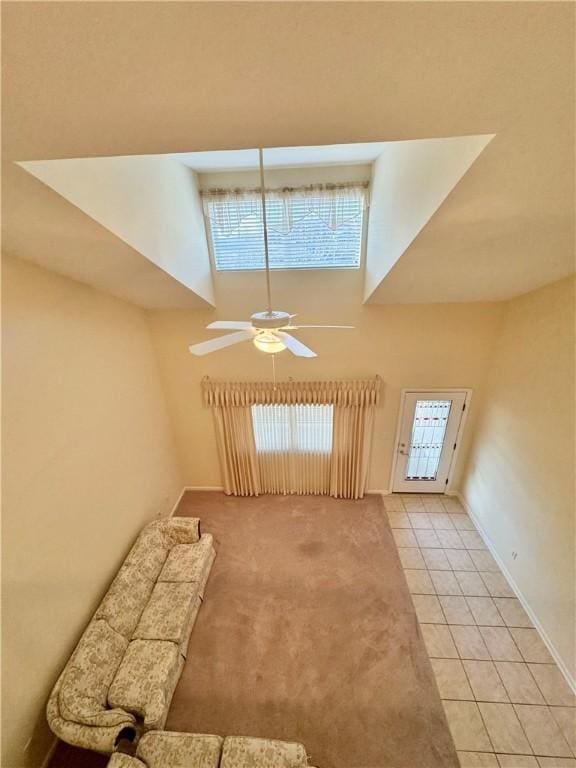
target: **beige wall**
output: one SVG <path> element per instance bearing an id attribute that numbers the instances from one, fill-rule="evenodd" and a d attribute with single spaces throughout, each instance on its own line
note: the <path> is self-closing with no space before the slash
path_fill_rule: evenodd
<path id="1" fill-rule="evenodd" d="M 296 358 L 285 352 L 277 356 L 277 377 L 324 378 L 381 376 L 385 385 L 382 407 L 378 410 L 369 485 L 371 489 L 388 489 L 401 389 L 405 387 L 471 387 L 477 394 L 482 382 L 502 310 L 502 304 L 477 303 L 473 304 L 391 306 L 362 306 L 361 298 L 363 284 L 361 270 L 283 272 L 281 298 L 273 302 L 278 308 L 300 313 L 297 319 L 303 323 L 339 323 L 356 325 L 355 330 L 302 330 L 296 335 L 320 354 L 318 358 L 305 360 Z M 217 303 L 220 311 L 154 311 L 149 315 L 185 473 L 186 484 L 192 486 L 221 486 L 221 480 L 210 412 L 201 405 L 200 382 L 204 374 L 216 378 L 271 378 L 271 359 L 248 344 L 229 348 L 204 357 L 194 357 L 188 351 L 189 344 L 217 336 L 219 332 L 205 330 L 206 324 L 214 319 L 248 319 L 251 313 L 264 307 L 265 284 L 263 273 L 217 274 Z M 468 425 L 473 428 L 475 406 L 474 397 Z M 279 282 L 277 276 L 272 274 L 272 289 Z"/>
<path id="2" fill-rule="evenodd" d="M 492 541 L 497 552 L 572 677 L 575 673 L 575 548 L 574 443 L 574 278 L 568 278 L 513 300 L 508 304 L 502 329 L 494 351 L 482 409 L 464 475 L 463 494 L 468 505 Z M 513 560 L 512 551 L 519 553 Z"/>
<path id="3" fill-rule="evenodd" d="M 169 512 L 183 484 L 167 422 L 165 405 L 144 312 L 69 280 L 17 260 L 5 259 L 3 263 L 3 655 L 3 767 L 39 766 L 52 739 L 45 722 L 44 705 L 51 686 L 139 528 L 158 514 Z M 23 749 L 32 736 L 27 753 Z"/>

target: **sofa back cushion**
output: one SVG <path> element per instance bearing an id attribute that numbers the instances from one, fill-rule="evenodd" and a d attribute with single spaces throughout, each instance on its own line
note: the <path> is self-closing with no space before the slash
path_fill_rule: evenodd
<path id="1" fill-rule="evenodd" d="M 168 554 L 170 548 L 166 543 L 161 524 L 161 520 L 146 526 L 139 535 L 125 560 L 125 564 L 133 567 L 150 580 L 155 581 L 161 571 Z"/>
<path id="2" fill-rule="evenodd" d="M 65 719 L 88 725 L 103 726 L 113 726 L 126 721 L 126 713 L 121 710 L 106 709 L 108 690 L 127 649 L 128 641 L 101 619 L 94 619 L 88 626 L 77 646 L 64 672 L 58 698 L 60 712 Z"/>
<path id="3" fill-rule="evenodd" d="M 154 581 L 147 576 L 138 568 L 134 565 L 124 565 L 119 571 L 95 614 L 95 618 L 105 620 L 109 626 L 129 640 L 147 604 L 154 587 Z"/>

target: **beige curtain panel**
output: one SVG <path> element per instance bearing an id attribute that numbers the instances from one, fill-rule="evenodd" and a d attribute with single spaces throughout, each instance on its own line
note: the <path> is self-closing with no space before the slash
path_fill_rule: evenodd
<path id="1" fill-rule="evenodd" d="M 365 493 L 370 457 L 375 408 L 379 401 L 382 380 L 378 378 L 367 380 L 335 381 L 234 382 L 203 380 L 204 402 L 213 409 L 225 494 L 244 496 L 266 493 L 329 494 L 339 498 L 360 499 Z"/>
<path id="2" fill-rule="evenodd" d="M 330 495 L 337 498 L 358 499 L 364 496 L 368 474 L 374 421 L 374 406 L 354 405 L 334 408 L 333 435 L 333 447 L 330 468 Z"/>
<path id="3" fill-rule="evenodd" d="M 250 408 L 244 407 L 229 407 L 215 406 L 213 410 L 217 441 L 225 493 L 229 495 L 246 496 L 258 495 L 260 490 L 258 466 Z"/>

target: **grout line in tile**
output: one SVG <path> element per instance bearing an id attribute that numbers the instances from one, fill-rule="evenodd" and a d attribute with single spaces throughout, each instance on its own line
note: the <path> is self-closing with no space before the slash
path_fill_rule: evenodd
<path id="1" fill-rule="evenodd" d="M 478 706 L 478 702 L 474 701 L 473 703 L 476 704 L 476 708 L 478 712 L 489 742 L 492 748 L 492 753 L 496 754 L 495 748 L 491 738 L 487 727 L 483 717 L 480 709 Z M 450 699 L 443 699 L 446 701 L 457 701 Z M 475 750 L 466 750 L 469 751 L 477 751 Z"/>
<path id="2" fill-rule="evenodd" d="M 564 706 L 562 705 L 552 705 L 548 703 L 547 698 L 531 669 L 532 662 L 525 662 L 529 672 L 535 684 L 537 689 L 540 693 L 545 703 L 544 706 L 550 707 L 553 706 Z M 540 662 L 539 664 L 547 666 L 558 666 L 555 664 L 547 664 Z M 573 705 L 568 708 L 576 708 L 576 700 Z M 539 663 L 534 663 L 535 665 Z"/>
<path id="3" fill-rule="evenodd" d="M 566 709 L 574 709 L 576 713 L 576 701 L 573 705 L 559 704 L 552 705 L 547 703 L 545 695 L 531 671 L 528 662 L 525 661 L 522 653 L 513 635 L 509 632 L 513 643 L 521 659 L 523 664 L 528 667 L 537 689 L 541 694 L 546 703 L 543 705 L 523 705 L 526 706 L 545 706 L 552 710 L 556 707 Z M 477 624 L 474 618 L 474 624 L 449 624 L 441 602 L 438 600 L 440 607 L 440 612 L 444 619 L 445 623 L 431 622 L 420 622 L 418 619 L 418 624 L 431 624 L 437 626 L 446 626 L 451 635 L 450 628 L 454 626 L 465 627 L 472 627 L 478 630 L 487 625 Z M 494 700 L 477 699 L 468 674 L 465 665 L 462 664 L 465 676 L 474 696 L 473 703 L 477 704 L 482 703 L 492 704 L 497 703 L 509 703 L 507 702 L 494 702 Z M 471 752 L 491 754 L 495 756 L 498 754 L 495 749 L 486 724 L 479 706 L 478 708 L 479 713 L 493 751 L 488 753 L 486 750 L 465 750 Z M 503 622 L 502 628 L 509 630 L 516 628 L 507 624 L 504 617 L 498 608 L 498 604 L 493 600 L 494 596 L 489 594 L 489 596 L 497 612 Z M 452 637 L 453 643 L 456 649 L 457 660 L 461 661 L 479 661 L 479 659 L 473 658 L 469 658 L 468 654 L 463 655 Z M 530 746 L 532 756 L 543 757 L 555 757 L 552 755 L 546 755 L 535 753 L 528 738 L 528 736 L 520 720 L 517 717 L 521 730 Z M 410 524 L 410 528 L 398 529 L 396 530 L 410 530 L 414 531 L 421 530 L 429 530 L 416 528 L 413 524 L 406 509 L 400 510 L 396 509 L 392 512 L 404 512 L 407 516 Z M 468 552 L 468 556 L 471 557 L 468 548 L 442 546 L 436 549 L 443 551 L 447 550 Z M 431 580 L 430 571 L 439 569 L 429 568 L 424 559 L 424 567 L 413 569 L 416 570 L 425 571 L 428 578 Z M 454 597 L 454 595 L 444 595 L 443 592 L 438 592 L 434 584 L 435 592 L 430 596 L 438 598 L 443 597 Z M 482 570 L 477 566 L 475 561 L 472 558 L 473 570 L 468 573 L 479 573 L 482 579 Z M 459 568 L 455 569 L 450 562 L 450 568 L 442 570 L 445 573 L 454 573 L 463 569 Z M 493 659 L 489 660 L 485 658 L 485 661 L 491 661 L 495 668 L 499 679 L 505 691 L 506 689 Z M 543 661 L 539 662 L 529 662 L 534 665 L 550 666 L 550 661 Z M 436 514 L 423 508 L 419 512 L 429 516 Z M 462 699 L 441 698 L 442 701 L 462 701 Z M 451 514 L 461 514 L 447 508 L 444 513 Z M 418 542 L 417 547 L 420 552 L 421 557 L 423 557 L 421 551 L 422 547 Z M 502 573 L 499 569 L 493 573 Z M 425 645 L 427 654 L 430 658 L 427 647 Z M 395 542 L 396 549 L 400 548 Z M 454 657 L 448 657 L 455 661 Z M 513 706 L 513 702 L 510 702 L 510 706 Z M 477 531 L 474 525 L 473 530 Z M 464 598 L 468 597 L 464 594 Z"/>
<path id="4" fill-rule="evenodd" d="M 464 752 L 478 754 L 503 755 L 518 758 L 522 757 L 545 758 L 550 758 L 558 760 L 566 759 L 567 760 L 573 760 L 576 758 L 561 758 L 556 755 L 542 754 L 533 752 L 531 753 L 515 753 L 487 751 L 485 750 L 465 749 L 467 750 L 458 750 L 458 752 Z M 461 700 L 443 699 L 443 701 L 459 701 Z"/>

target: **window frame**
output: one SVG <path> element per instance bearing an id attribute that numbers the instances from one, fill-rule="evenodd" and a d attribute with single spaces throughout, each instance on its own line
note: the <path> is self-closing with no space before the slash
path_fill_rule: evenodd
<path id="1" fill-rule="evenodd" d="M 301 271 L 346 271 L 357 272 L 364 269 L 366 260 L 367 237 L 371 205 L 370 204 L 370 188 L 367 188 L 362 217 L 362 223 L 360 237 L 360 251 L 357 265 L 325 265 L 282 267 L 269 266 L 274 273 Z M 219 269 L 217 265 L 212 236 L 211 221 L 205 210 L 203 210 L 203 215 L 206 241 L 207 243 L 211 267 L 213 274 L 224 275 L 222 274 L 256 273 L 265 271 L 265 266 L 236 269 Z"/>

